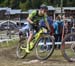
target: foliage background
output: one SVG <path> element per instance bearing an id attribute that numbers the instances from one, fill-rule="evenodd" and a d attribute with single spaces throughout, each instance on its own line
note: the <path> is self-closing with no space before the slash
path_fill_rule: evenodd
<path id="1" fill-rule="evenodd" d="M 11 7 L 12 9 L 16 9 L 17 8 L 18 9 L 27 10 L 31 8 L 35 9 L 33 8 L 39 8 L 39 6 L 43 3 L 47 5 L 51 5 L 55 7 L 60 7 L 60 1 L 62 0 L 0 0 L 0 7 Z M 64 6 L 69 7 L 75 7 L 75 0 L 63 0 L 63 4 L 64 2 L 63 6 L 66 7 Z"/>

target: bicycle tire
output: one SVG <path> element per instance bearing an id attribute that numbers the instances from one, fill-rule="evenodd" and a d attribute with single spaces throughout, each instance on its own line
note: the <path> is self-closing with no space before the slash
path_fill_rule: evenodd
<path id="1" fill-rule="evenodd" d="M 74 52 L 72 47 L 74 47 L 75 48 L 75 42 L 74 44 L 75 38 L 75 33 L 69 33 L 71 34 L 67 34 L 62 41 L 61 49 L 62 53 L 62 54 L 67 61 L 71 62 L 75 62 L 75 52 Z M 70 40 L 71 40 L 71 41 L 70 42 Z M 70 43 L 71 43 L 71 44 L 70 45 Z M 73 55 L 74 55 L 74 56 L 73 57 Z M 74 49 L 74 50 L 75 50 L 75 49 Z"/>
<path id="2" fill-rule="evenodd" d="M 16 53 L 17 57 L 20 59 L 22 59 L 26 57 L 27 55 L 27 54 L 24 49 L 19 48 L 22 46 L 26 47 L 25 46 L 25 39 L 21 39 L 18 44 L 17 46 Z M 21 51 L 23 54 L 21 56 Z M 22 52 L 23 51 L 25 52 Z"/>
<path id="3" fill-rule="evenodd" d="M 48 51 L 47 49 L 48 53 L 45 57 L 38 55 L 40 54 L 42 53 L 39 53 L 38 49 L 39 47 L 39 43 L 42 37 L 40 38 L 36 45 L 36 55 L 39 60 L 45 60 L 49 58 L 52 54 L 54 50 L 54 47 L 55 43 L 53 37 L 49 35 L 48 37 L 43 37 L 46 38 L 50 38 L 48 39 L 52 41 L 52 47 L 51 45 L 52 48 Z M 43 55 L 44 55 L 44 54 L 43 53 Z"/>

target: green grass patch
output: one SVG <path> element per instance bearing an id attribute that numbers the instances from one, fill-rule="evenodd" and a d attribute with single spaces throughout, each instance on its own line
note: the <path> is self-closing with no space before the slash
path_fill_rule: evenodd
<path id="1" fill-rule="evenodd" d="M 4 48 L 4 47 L 8 48 L 6 47 L 11 47 L 17 44 L 18 44 L 19 39 L 18 41 L 18 39 L 13 39 L 15 40 L 5 41 L 1 43 L 0 42 L 0 47 Z"/>

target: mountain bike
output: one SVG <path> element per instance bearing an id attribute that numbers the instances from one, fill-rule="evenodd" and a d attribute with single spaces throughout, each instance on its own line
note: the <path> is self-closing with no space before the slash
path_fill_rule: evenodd
<path id="1" fill-rule="evenodd" d="M 71 33 L 70 33 L 66 35 L 65 36 L 63 40 L 62 39 L 62 43 L 61 47 L 62 53 L 65 59 L 69 61 L 75 61 L 75 31 L 74 22 L 73 25 L 71 29 Z"/>
<path id="2" fill-rule="evenodd" d="M 51 35 L 50 37 L 50 33 L 48 33 L 46 28 L 42 27 L 41 27 L 39 31 L 35 34 L 34 35 L 30 43 L 30 45 L 33 45 L 32 47 L 30 46 L 29 50 L 32 51 L 34 48 L 35 47 L 36 54 L 37 58 L 41 60 L 45 60 L 49 58 L 52 54 L 54 50 L 54 46 L 55 44 L 54 39 Z M 28 54 L 28 52 L 27 54 L 24 48 L 26 48 L 27 43 L 27 39 L 28 39 L 26 35 L 26 34 L 25 32 L 23 36 L 22 34 L 22 37 L 19 42 L 17 48 L 16 53 L 18 58 L 25 58 Z M 41 46 L 43 46 L 43 49 L 41 49 Z M 48 46 L 49 46 L 49 47 L 48 48 Z M 48 49 L 49 48 L 51 49 Z"/>

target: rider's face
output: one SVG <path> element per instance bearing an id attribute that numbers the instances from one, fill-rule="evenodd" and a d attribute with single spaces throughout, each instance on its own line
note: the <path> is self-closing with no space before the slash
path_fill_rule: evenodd
<path id="1" fill-rule="evenodd" d="M 41 9 L 41 14 L 44 15 L 45 11 L 44 9 Z"/>

